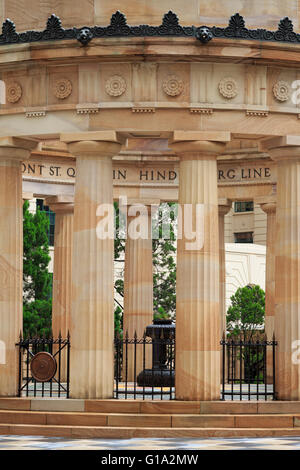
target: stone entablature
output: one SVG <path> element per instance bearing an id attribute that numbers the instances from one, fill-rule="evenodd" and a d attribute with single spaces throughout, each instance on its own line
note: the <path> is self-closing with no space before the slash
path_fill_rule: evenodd
<path id="1" fill-rule="evenodd" d="M 135 157 L 132 161 L 121 160 L 123 161 L 113 160 L 113 179 L 115 185 L 136 184 L 134 185 L 152 184 L 157 183 L 163 185 L 173 185 L 178 186 L 179 178 L 179 165 L 177 161 L 172 162 L 154 161 L 143 161 L 139 158 Z M 262 161 L 258 160 L 250 162 L 238 162 L 233 161 L 229 163 L 218 162 L 218 185 L 246 184 L 249 183 L 276 184 L 276 165 L 271 161 Z M 76 162 L 72 159 L 56 159 L 46 158 L 36 159 L 36 158 L 22 163 L 22 169 L 23 179 L 28 181 L 33 180 L 43 181 L 49 183 L 62 182 L 74 184 L 76 177 Z"/>
<path id="2" fill-rule="evenodd" d="M 300 109 L 295 100 L 298 96 L 292 87 L 294 82 L 300 79 L 300 67 L 291 69 L 261 65 L 241 64 L 226 64 L 209 62 L 193 63 L 160 62 L 98 63 L 93 61 L 77 64 L 65 65 L 62 70 L 59 65 L 29 65 L 16 70 L 2 71 L 1 78 L 6 83 L 6 104 L 1 105 L 0 115 L 38 111 L 48 113 L 63 110 L 72 110 L 79 115 L 117 109 L 128 109 L 134 111 L 147 108 L 156 110 L 180 108 L 192 113 L 210 110 L 209 115 L 219 110 L 244 111 L 249 117 L 256 116 L 267 117 L 270 112 L 300 114 Z M 37 113 L 37 117 L 42 115 Z"/>
<path id="3" fill-rule="evenodd" d="M 160 199 L 166 201 L 177 201 L 180 175 L 178 162 L 175 157 L 161 157 L 160 161 L 154 156 L 141 157 L 125 155 L 113 160 L 113 174 L 114 196 L 116 200 L 122 196 L 131 197 L 145 197 L 156 198 L 158 190 Z M 234 200 L 246 200 L 265 195 L 270 195 L 275 191 L 277 177 L 276 164 L 267 158 L 262 159 L 225 162 L 219 160 L 217 165 L 218 173 L 218 192 L 219 198 L 228 198 Z M 43 157 L 37 155 L 30 160 L 22 163 L 23 181 L 23 191 L 44 197 L 50 195 L 64 194 L 69 195 L 73 194 L 76 177 L 76 163 L 73 158 L 60 158 L 51 156 Z"/>

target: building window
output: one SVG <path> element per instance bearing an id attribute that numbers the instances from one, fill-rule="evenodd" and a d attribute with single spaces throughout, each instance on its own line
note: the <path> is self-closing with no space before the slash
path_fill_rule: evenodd
<path id="1" fill-rule="evenodd" d="M 254 206 L 253 201 L 243 201 L 241 202 L 239 201 L 234 203 L 234 211 L 235 213 L 246 212 L 250 212 L 254 210 Z"/>
<path id="2" fill-rule="evenodd" d="M 36 202 L 36 207 L 41 211 L 46 213 L 49 219 L 48 237 L 49 245 L 50 246 L 54 246 L 54 241 L 55 221 L 55 212 L 51 211 L 49 207 L 44 205 L 44 200 L 42 199 L 37 199 Z"/>
<path id="3" fill-rule="evenodd" d="M 234 233 L 235 243 L 253 243 L 253 232 L 242 232 L 240 233 Z"/>

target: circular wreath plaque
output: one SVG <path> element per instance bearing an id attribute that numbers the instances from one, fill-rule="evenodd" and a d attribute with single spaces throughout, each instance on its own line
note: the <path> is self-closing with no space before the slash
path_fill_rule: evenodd
<path id="1" fill-rule="evenodd" d="M 231 99 L 236 97 L 238 93 L 238 86 L 236 81 L 231 77 L 224 77 L 219 83 L 219 91 L 221 95 L 227 99 Z"/>
<path id="2" fill-rule="evenodd" d="M 7 101 L 10 103 L 15 103 L 19 101 L 22 95 L 22 89 L 21 85 L 17 82 L 13 82 L 9 84 L 8 85 L 6 91 L 7 97 Z"/>
<path id="3" fill-rule="evenodd" d="M 57 364 L 55 359 L 50 353 L 46 352 L 39 352 L 32 358 L 30 366 L 31 370 L 32 376 L 36 381 L 42 382 L 46 382 L 51 380 L 54 376 L 56 372 L 57 368 Z"/>
<path id="4" fill-rule="evenodd" d="M 290 96 L 290 84 L 285 81 L 280 80 L 273 85 L 273 93 L 275 98 L 279 101 L 283 102 L 289 100 Z"/>
<path id="5" fill-rule="evenodd" d="M 111 96 L 118 97 L 116 96 L 121 96 L 126 90 L 126 82 L 124 78 L 122 76 L 114 75 L 107 80 L 105 86 L 106 93 Z"/>
<path id="6" fill-rule="evenodd" d="M 165 93 L 170 96 L 177 96 L 181 94 L 184 88 L 184 84 L 182 80 L 173 74 L 172 76 L 167 77 L 163 82 L 162 86 Z"/>
<path id="7" fill-rule="evenodd" d="M 72 84 L 70 80 L 66 78 L 60 78 L 55 82 L 54 87 L 54 93 L 55 97 L 62 100 L 67 98 L 71 95 L 72 91 Z"/>

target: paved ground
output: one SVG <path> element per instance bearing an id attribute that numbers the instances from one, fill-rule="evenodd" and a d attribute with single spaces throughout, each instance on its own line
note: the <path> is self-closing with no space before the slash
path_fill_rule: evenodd
<path id="1" fill-rule="evenodd" d="M 173 450 L 240 450 L 300 450 L 300 437 L 266 438 L 242 438 L 222 439 L 218 438 L 202 439 L 120 439 L 78 439 L 74 440 L 61 438 L 50 438 L 35 436 L 0 436 L 0 450 L 95 450 L 164 450 L 168 449 Z"/>

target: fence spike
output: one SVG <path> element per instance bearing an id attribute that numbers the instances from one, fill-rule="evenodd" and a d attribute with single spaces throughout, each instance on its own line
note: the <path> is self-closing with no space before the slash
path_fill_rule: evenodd
<path id="1" fill-rule="evenodd" d="M 135 329 L 134 335 L 134 339 L 136 342 L 137 338 L 137 333 Z"/>
<path id="2" fill-rule="evenodd" d="M 129 337 L 128 334 L 128 329 L 126 331 L 125 338 L 127 341 Z"/>

